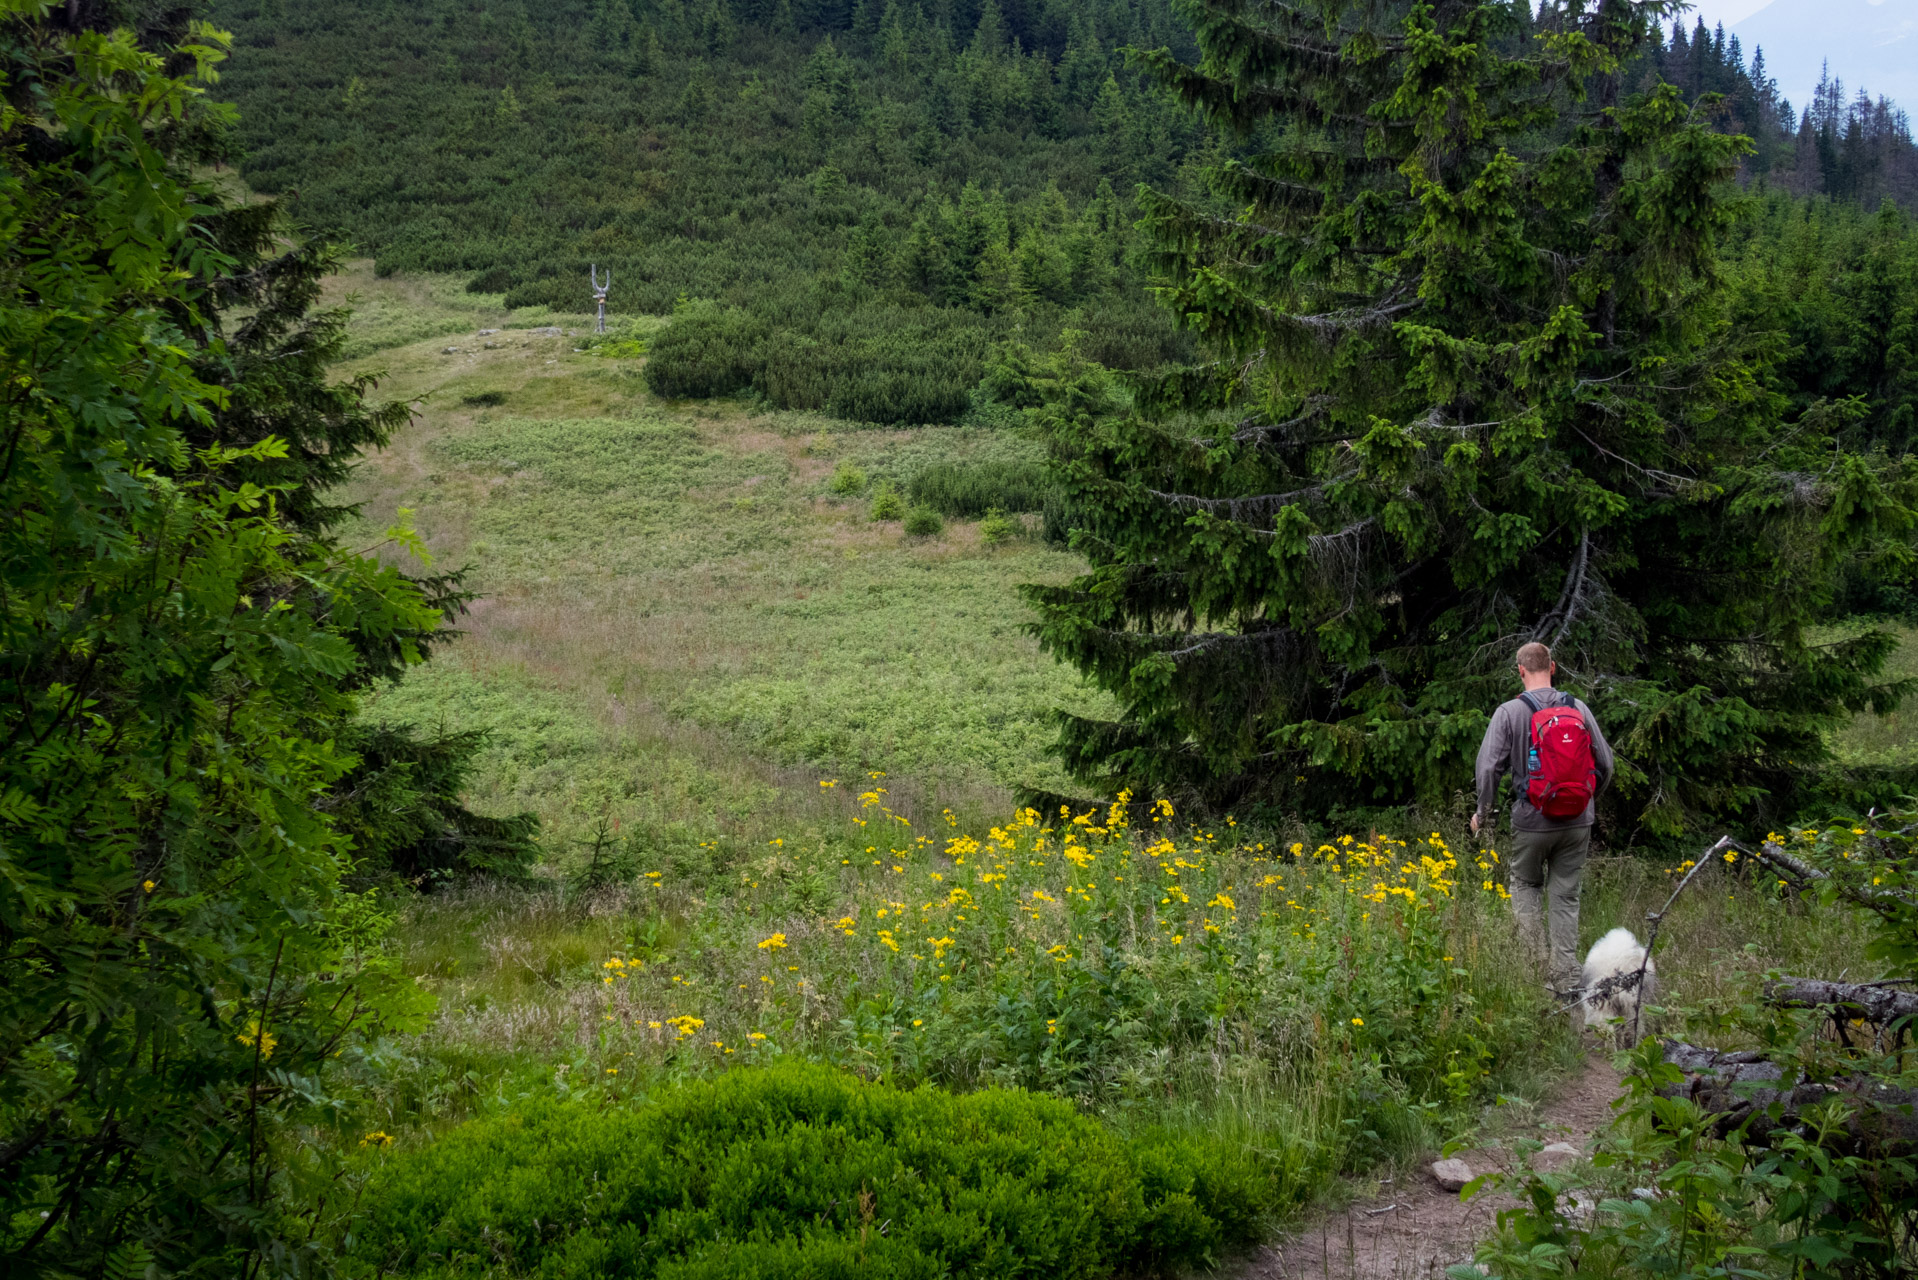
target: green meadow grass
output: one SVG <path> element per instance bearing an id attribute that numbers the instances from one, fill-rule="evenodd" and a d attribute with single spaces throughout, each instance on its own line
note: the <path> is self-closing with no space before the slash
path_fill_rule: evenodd
<path id="1" fill-rule="evenodd" d="M 643 359 L 578 350 L 590 322 L 504 312 L 438 279 L 380 279 L 362 269 L 337 286 L 359 298 L 355 340 L 367 351 L 344 370 L 382 375 L 380 393 L 414 403 L 418 417 L 352 484 L 369 536 L 407 508 L 441 567 L 466 566 L 481 599 L 434 662 L 369 700 L 374 715 L 492 732 L 474 800 L 488 809 L 539 812 L 556 865 L 599 820 L 676 825 L 717 837 L 750 821 L 747 812 L 802 812 L 821 772 L 886 772 L 906 805 L 1002 810 L 1016 788 L 1064 789 L 1068 782 L 1045 755 L 1056 707 L 1095 712 L 1108 704 L 1026 636 L 1018 583 L 1061 581 L 1079 569 L 1077 557 L 1029 537 L 989 548 L 972 521 L 951 521 L 937 538 L 908 538 L 897 521 L 871 522 L 870 493 L 883 484 L 903 490 L 922 469 L 946 463 L 1038 462 L 1035 446 L 1007 431 L 961 427 L 878 430 L 729 403 L 661 403 L 643 387 Z M 833 472 L 848 461 L 869 478 L 860 492 L 830 493 Z M 707 802 L 715 778 L 751 802 Z"/>

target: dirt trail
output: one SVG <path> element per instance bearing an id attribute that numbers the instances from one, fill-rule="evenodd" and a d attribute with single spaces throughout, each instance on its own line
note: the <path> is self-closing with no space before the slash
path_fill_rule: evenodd
<path id="1" fill-rule="evenodd" d="M 1282 1241 L 1266 1247 L 1234 1272 L 1235 1280 L 1421 1280 L 1444 1275 L 1445 1267 L 1470 1260 L 1476 1242 L 1493 1231 L 1498 1211 L 1511 1205 L 1511 1198 L 1483 1193 L 1462 1204 L 1457 1194 L 1444 1191 L 1430 1178 L 1428 1161 L 1379 1186 L 1377 1194 L 1360 1198 L 1342 1211 L 1326 1213 L 1303 1224 Z M 1604 1054 L 1593 1052 L 1516 1136 L 1534 1137 L 1544 1143 L 1567 1142 L 1588 1151 L 1591 1137 L 1608 1121 L 1621 1081 Z M 1476 1174 L 1511 1168 L 1511 1152 L 1493 1148 L 1458 1153 Z"/>

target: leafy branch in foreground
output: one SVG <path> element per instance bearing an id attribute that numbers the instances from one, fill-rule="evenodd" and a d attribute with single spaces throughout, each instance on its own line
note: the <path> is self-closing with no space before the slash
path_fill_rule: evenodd
<path id="1" fill-rule="evenodd" d="M 1850 916 L 1870 939 L 1866 955 L 1885 966 L 1881 978 L 1845 983 L 1770 974 L 1730 1009 L 1686 1013 L 1691 1035 L 1731 1048 L 1715 1049 L 1647 1037 L 1633 1053 L 1621 1112 L 1599 1144 L 1590 1168 L 1513 1179 L 1521 1207 L 1500 1215 L 1500 1233 L 1479 1248 L 1476 1264 L 1451 1269 L 1458 1278 L 1489 1272 L 1515 1280 L 1556 1275 L 1711 1277 L 1885 1277 L 1911 1274 L 1918 1207 L 1918 1075 L 1909 1064 L 1908 1038 L 1918 999 L 1904 989 L 1918 979 L 1918 900 L 1911 892 L 1918 859 L 1910 813 L 1874 816 L 1770 840 L 1756 857 L 1754 873 L 1777 892 L 1780 910 L 1802 895 Z"/>
<path id="2" fill-rule="evenodd" d="M 1090 784 L 1321 814 L 1363 803 L 1439 802 L 1464 783 L 1490 708 L 1510 693 L 1510 653 L 1529 639 L 1554 646 L 1566 684 L 1592 702 L 1620 753 L 1619 784 L 1602 816 L 1619 841 L 1677 835 L 1716 815 L 1793 807 L 1834 723 L 1859 707 L 1892 705 L 1903 686 L 1877 678 L 1894 640 L 1880 630 L 1819 644 L 1808 635 L 1848 569 L 1910 560 L 1911 470 L 1837 443 L 1856 406 L 1818 403 L 1793 414 L 1768 386 L 1779 343 L 1730 323 L 1715 262 L 1743 140 L 1713 133 L 1668 85 L 1628 97 L 1620 82 L 1673 4 L 1604 0 L 1547 7 L 1455 0 L 1383 8 L 1304 0 L 1250 9 L 1231 0 L 1194 0 L 1197 66 L 1154 52 L 1139 60 L 1246 149 L 1211 169 L 1212 200 L 1188 201 L 1141 189 L 1163 302 L 1206 346 L 1211 362 L 1119 387 L 1092 363 L 1066 355 L 1038 420 L 1091 570 L 1068 586 L 1028 588 L 1043 646 L 1119 697 L 1120 719 L 1066 718 L 1059 753 Z"/>
<path id="3" fill-rule="evenodd" d="M 411 1022 L 423 997 L 380 953 L 378 903 L 340 888 L 351 845 L 314 801 L 357 765 L 343 744 L 357 686 L 419 659 L 442 614 L 401 571 L 334 544 L 321 489 L 404 415 L 364 407 L 365 385 L 325 385 L 330 319 L 307 317 L 324 254 L 278 251 L 266 214 L 229 208 L 187 168 L 214 155 L 228 115 L 202 97 L 225 38 L 199 25 L 131 33 L 102 27 L 108 6 L 0 5 L 0 65 L 5 68 L 0 244 L 0 758 L 0 1270 L 38 1275 L 293 1273 L 304 1265 L 309 1233 L 285 1194 L 297 1172 L 322 1169 L 299 1139 L 344 1117 L 327 1072 L 383 1028 Z"/>

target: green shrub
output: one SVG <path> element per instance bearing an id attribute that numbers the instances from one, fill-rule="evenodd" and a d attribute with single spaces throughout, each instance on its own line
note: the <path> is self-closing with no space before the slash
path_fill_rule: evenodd
<path id="1" fill-rule="evenodd" d="M 939 514 L 929 506 L 921 504 L 911 508 L 904 518 L 904 531 L 907 535 L 917 537 L 931 537 L 939 535 L 943 530 L 943 520 Z"/>
<path id="2" fill-rule="evenodd" d="M 994 507 L 1006 512 L 1041 511 L 1047 495 L 1041 464 L 1012 461 L 988 461 L 984 462 L 936 464 L 914 476 L 909 486 L 912 499 L 954 517 L 979 517 Z"/>
<path id="3" fill-rule="evenodd" d="M 764 322 L 739 308 L 722 308 L 709 301 L 682 302 L 676 309 L 673 321 L 651 343 L 651 357 L 645 371 L 647 385 L 654 393 L 670 399 L 715 397 L 735 394 L 750 387 L 764 363 L 763 349 L 768 331 Z"/>
<path id="4" fill-rule="evenodd" d="M 851 496 L 862 492 L 866 487 L 868 480 L 866 473 L 850 460 L 843 460 L 838 464 L 829 486 L 831 492 L 838 495 Z"/>
<path id="5" fill-rule="evenodd" d="M 988 546 L 998 546 L 1022 535 L 1025 531 L 1024 524 L 995 507 L 988 510 L 980 525 L 981 540 Z"/>
<path id="6" fill-rule="evenodd" d="M 539 856 L 537 816 L 526 812 L 510 817 L 488 817 L 473 812 L 459 803 L 488 735 L 482 732 L 427 731 L 403 725 L 364 722 L 355 724 L 342 740 L 359 761 L 339 782 L 332 811 L 336 828 L 353 839 L 358 876 L 441 881 L 464 873 L 522 880 Z"/>
<path id="7" fill-rule="evenodd" d="M 1251 1239 L 1277 1200 L 1278 1186 L 1243 1152 L 1150 1139 L 1127 1142 L 1065 1102 L 1017 1091 L 992 1090 L 960 1097 L 930 1088 L 904 1091 L 813 1065 L 736 1069 L 714 1081 L 676 1085 L 644 1104 L 607 1110 L 588 1102 L 540 1103 L 463 1125 L 431 1145 L 393 1157 L 373 1177 L 347 1254 L 367 1272 L 409 1277 L 559 1275 L 641 1278 L 837 1276 L 853 1277 L 1091 1277 L 1204 1262 L 1223 1247 Z"/>
<path id="8" fill-rule="evenodd" d="M 901 519 L 905 512 L 904 502 L 896 490 L 889 483 L 884 485 L 875 493 L 870 511 L 870 520 L 877 522 Z"/>

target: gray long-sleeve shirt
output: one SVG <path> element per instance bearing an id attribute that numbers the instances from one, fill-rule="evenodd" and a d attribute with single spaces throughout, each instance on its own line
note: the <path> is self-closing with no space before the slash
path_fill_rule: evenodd
<path id="1" fill-rule="evenodd" d="M 1494 812 L 1500 775 L 1511 774 L 1515 795 L 1512 811 L 1512 828 L 1523 831 L 1548 831 L 1592 825 L 1595 816 L 1592 803 L 1577 817 L 1561 819 L 1542 814 L 1526 797 L 1532 707 L 1518 697 L 1496 708 L 1477 756 L 1476 771 L 1479 816 L 1488 820 Z M 1597 795 L 1603 792 L 1612 779 L 1615 768 L 1614 754 L 1588 706 L 1578 699 L 1573 699 L 1589 730 L 1597 775 Z M 1534 692 L 1548 697 L 1562 702 L 1564 696 L 1548 688 Z"/>

